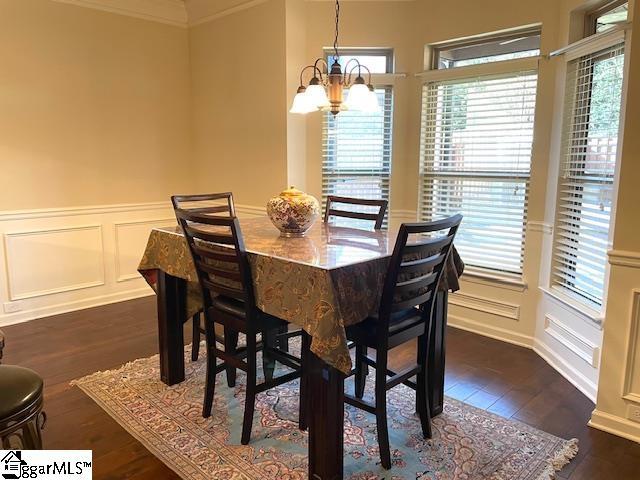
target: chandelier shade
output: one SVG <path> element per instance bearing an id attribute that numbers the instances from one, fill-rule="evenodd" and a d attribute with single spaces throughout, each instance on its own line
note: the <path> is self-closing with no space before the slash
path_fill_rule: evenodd
<path id="1" fill-rule="evenodd" d="M 317 105 L 314 104 L 313 100 L 304 87 L 299 87 L 297 93 L 294 98 L 290 111 L 291 113 L 304 114 L 312 112 L 317 110 Z"/>
<path id="2" fill-rule="evenodd" d="M 346 103 L 347 108 L 350 110 L 362 111 L 367 109 L 370 98 L 369 94 L 370 92 L 367 86 L 363 83 L 357 83 L 350 87 L 347 98 Z"/>
<path id="3" fill-rule="evenodd" d="M 306 94 L 309 98 L 309 100 L 316 108 L 316 110 L 320 108 L 328 107 L 330 106 L 330 102 L 325 89 L 322 85 L 318 84 L 313 84 L 308 86 L 306 90 Z"/>
<path id="4" fill-rule="evenodd" d="M 314 63 L 303 68 L 300 74 L 300 85 L 294 98 L 290 111 L 292 113 L 304 114 L 316 111 L 329 111 L 335 116 L 341 111 L 347 110 L 369 112 L 376 112 L 380 109 L 377 97 L 371 83 L 371 74 L 369 69 L 354 58 L 350 59 L 343 67 L 340 63 L 338 44 L 340 3 L 336 0 L 335 15 L 334 60 L 330 67 L 323 58 L 316 59 Z M 307 70 L 313 70 L 313 75 L 306 87 L 304 84 L 303 77 Z M 344 100 L 344 89 L 349 89 L 348 100 Z M 361 76 L 363 69 L 368 75 L 368 82 Z M 357 70 L 357 75 L 353 81 L 351 80 Z"/>

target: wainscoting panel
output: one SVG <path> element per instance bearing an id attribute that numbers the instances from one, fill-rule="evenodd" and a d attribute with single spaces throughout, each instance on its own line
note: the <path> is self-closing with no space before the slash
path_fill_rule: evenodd
<path id="1" fill-rule="evenodd" d="M 170 201 L 162 202 L 60 208 L 17 211 L 0 211 L 0 314 L 0 326 L 150 295 L 154 292 L 138 273 L 137 268 L 151 230 L 157 227 L 177 225 Z M 236 205 L 237 214 L 241 219 L 266 215 L 265 206 Z"/>
<path id="2" fill-rule="evenodd" d="M 11 212 L 0 212 L 0 262 L 5 268 L 0 270 L 0 300 L 2 307 L 0 314 L 0 326 L 153 294 L 151 289 L 136 271 L 152 227 L 176 224 L 169 201 L 162 202 L 48 209 Z"/>
<path id="3" fill-rule="evenodd" d="M 593 368 L 598 368 L 599 352 L 599 347 L 575 331 L 563 322 L 551 315 L 545 315 L 545 332 L 559 342 L 566 348 L 571 351 Z"/>
<path id="4" fill-rule="evenodd" d="M 640 290 L 634 290 L 632 296 L 632 306 L 629 332 L 628 337 L 628 343 L 626 347 L 626 358 L 627 362 L 625 370 L 625 374 L 623 398 L 636 403 L 640 403 Z"/>
<path id="5" fill-rule="evenodd" d="M 123 282 L 138 279 L 140 274 L 137 271 L 137 267 L 140 261 L 141 254 L 144 250 L 151 230 L 157 227 L 164 227 L 176 225 L 175 218 L 119 222 L 114 223 L 115 243 L 115 270 L 117 282 Z"/>
<path id="6" fill-rule="evenodd" d="M 597 391 L 602 341 L 602 331 L 601 324 L 593 321 L 592 315 L 587 312 L 581 313 L 574 305 L 566 304 L 553 296 L 542 290 L 541 302 L 538 312 L 538 320 L 534 337 L 534 350 L 590 399 L 595 402 Z"/>
<path id="7" fill-rule="evenodd" d="M 449 302 L 450 304 L 490 314 L 515 320 L 519 320 L 520 310 L 519 305 L 508 303 L 478 295 L 460 292 L 449 294 Z"/>
<path id="8" fill-rule="evenodd" d="M 5 241 L 9 299 L 13 301 L 98 286 L 105 284 L 104 253 L 101 224 L 77 226 L 5 233 Z"/>

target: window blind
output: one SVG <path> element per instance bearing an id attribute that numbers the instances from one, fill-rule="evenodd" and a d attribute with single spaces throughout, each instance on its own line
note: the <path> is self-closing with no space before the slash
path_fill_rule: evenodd
<path id="1" fill-rule="evenodd" d="M 323 127 L 323 154 L 322 179 L 323 209 L 326 205 L 326 196 L 333 195 L 372 199 L 389 199 L 392 144 L 393 95 L 391 87 L 383 87 L 375 89 L 381 109 L 375 113 L 344 111 L 335 116 L 330 113 L 324 114 Z M 370 207 L 361 207 L 365 212 Z"/>
<path id="2" fill-rule="evenodd" d="M 624 42 L 578 58 L 569 62 L 567 66 L 562 141 L 562 152 L 554 237 L 554 261 L 552 283 L 598 306 L 602 305 L 607 257 L 614 176 L 616 164 L 624 63 Z"/>
<path id="3" fill-rule="evenodd" d="M 456 246 L 466 264 L 477 267 L 518 274 L 522 272 L 523 249 L 531 158 L 537 78 L 537 71 L 529 71 L 489 76 L 430 82 L 423 86 L 421 153 L 421 217 L 424 221 L 460 213 L 465 217 L 456 239 Z"/>

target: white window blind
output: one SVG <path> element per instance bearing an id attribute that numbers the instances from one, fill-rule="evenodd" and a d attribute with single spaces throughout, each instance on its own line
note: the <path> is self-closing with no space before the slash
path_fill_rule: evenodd
<path id="1" fill-rule="evenodd" d="M 456 239 L 456 246 L 466 264 L 473 266 L 508 273 L 521 273 L 531 158 L 537 78 L 537 71 L 525 71 L 498 75 L 429 82 L 423 88 L 421 159 L 421 219 L 428 220 L 460 213 L 465 217 Z"/>
<path id="2" fill-rule="evenodd" d="M 552 279 L 553 284 L 598 306 L 602 305 L 603 298 L 614 178 L 616 164 L 624 63 L 624 42 L 569 61 L 567 68 L 563 128 L 562 151 L 554 240 L 554 265 Z"/>
<path id="3" fill-rule="evenodd" d="M 372 113 L 344 111 L 335 116 L 330 113 L 325 114 L 323 122 L 323 153 L 322 180 L 323 208 L 326 203 L 326 196 L 333 195 L 372 199 L 389 199 L 392 144 L 392 131 L 393 99 L 391 87 L 381 87 L 375 89 L 381 107 L 378 112 Z"/>

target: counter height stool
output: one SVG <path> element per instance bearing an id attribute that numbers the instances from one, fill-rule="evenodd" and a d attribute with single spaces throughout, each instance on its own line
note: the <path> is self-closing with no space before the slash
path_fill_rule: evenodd
<path id="1" fill-rule="evenodd" d="M 391 469 L 391 462 L 387 422 L 386 391 L 402 383 L 416 391 L 416 410 L 420 418 L 424 438 L 431 438 L 431 423 L 428 390 L 428 369 L 427 360 L 430 330 L 437 290 L 456 233 L 462 218 L 461 214 L 449 218 L 432 222 L 406 223 L 401 225 L 385 278 L 379 309 L 376 314 L 346 328 L 346 338 L 356 345 L 355 370 L 355 395 L 344 394 L 346 403 L 375 415 L 379 448 L 382 466 L 386 469 Z M 416 363 L 400 372 L 389 370 L 387 361 L 389 350 L 416 339 L 418 344 Z M 373 403 L 363 399 L 367 366 L 375 368 L 375 398 Z M 305 419 L 308 411 L 308 387 L 303 379 L 301 386 L 301 428 L 306 427 Z M 303 358 L 309 355 L 309 341 L 303 343 Z M 367 351 L 370 347 L 376 350 L 375 358 L 368 357 Z M 417 236 L 410 243 L 409 236 Z M 410 379 L 415 376 L 416 382 Z"/>
<path id="2" fill-rule="evenodd" d="M 0 443 L 3 449 L 7 450 L 14 449 L 42 449 L 42 442 L 41 431 L 47 417 L 42 410 L 43 404 L 43 381 L 34 371 L 22 367 L 10 365 L 0 365 L 0 416 Z"/>
<path id="3" fill-rule="evenodd" d="M 205 418 L 211 415 L 215 390 L 216 375 L 223 368 L 246 372 L 246 389 L 241 443 L 245 445 L 250 441 L 255 405 L 256 394 L 301 377 L 301 360 L 275 347 L 275 342 L 268 340 L 272 332 L 281 331 L 288 323 L 256 308 L 251 271 L 238 219 L 234 217 L 214 216 L 177 208 L 175 212 L 188 242 L 202 291 L 207 347 L 207 368 L 203 414 Z M 273 367 L 268 358 L 274 359 L 291 368 L 291 372 L 273 378 Z M 265 372 L 265 381 L 257 384 L 257 353 L 261 349 L 263 353 L 263 364 Z M 223 326 L 225 335 L 224 350 L 220 350 L 216 345 L 215 324 Z M 238 333 L 244 333 L 247 347 L 241 350 L 236 348 Z M 219 367 L 216 363 L 217 357 L 223 362 Z M 258 335 L 262 335 L 262 342 L 258 342 Z"/>
<path id="4" fill-rule="evenodd" d="M 224 192 L 222 193 L 201 194 L 189 195 L 175 195 L 171 197 L 172 203 L 175 209 L 179 208 L 190 211 L 194 213 L 200 213 L 208 215 L 235 216 L 235 208 L 232 192 Z M 192 347 L 191 357 L 192 361 L 197 361 L 199 357 L 200 339 L 205 332 L 201 320 L 201 312 L 198 312 L 192 316 Z M 219 336 L 219 341 L 223 342 L 223 337 Z"/>

